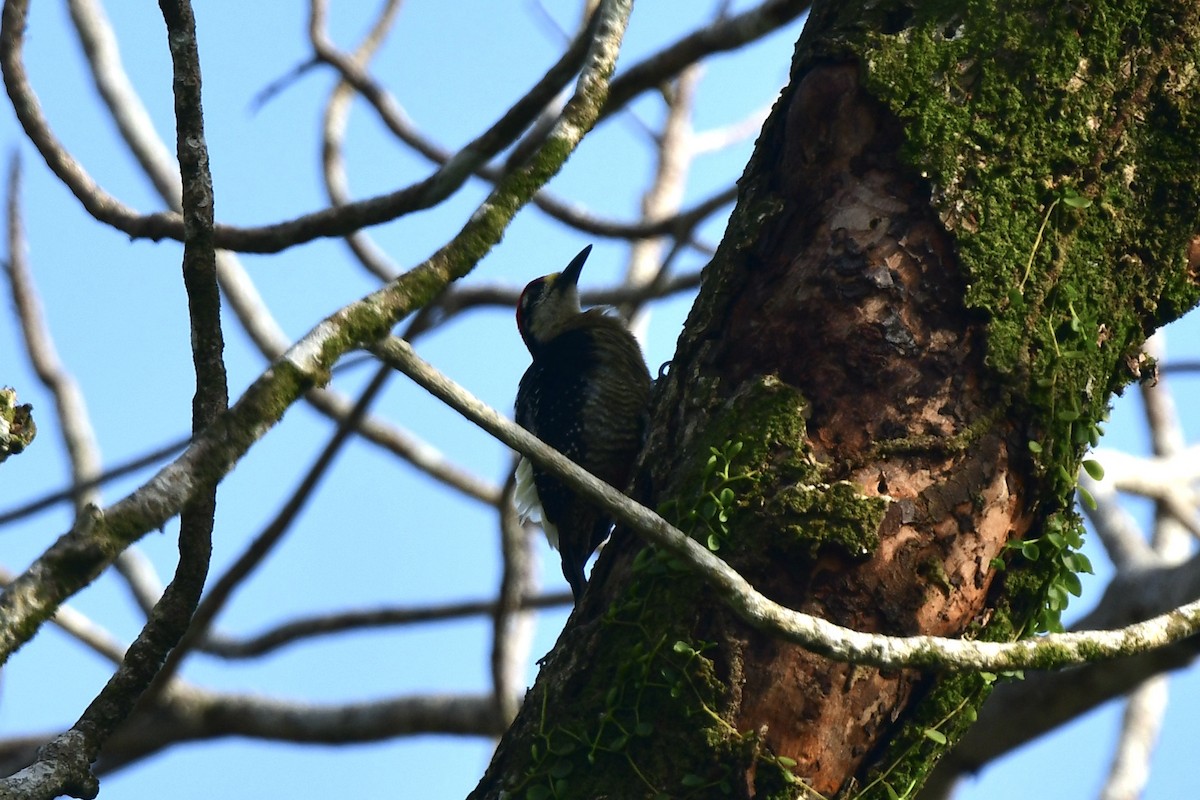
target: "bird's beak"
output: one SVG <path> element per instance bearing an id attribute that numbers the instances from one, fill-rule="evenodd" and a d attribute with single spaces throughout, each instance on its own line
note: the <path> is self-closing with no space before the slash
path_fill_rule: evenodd
<path id="1" fill-rule="evenodd" d="M 580 251 L 563 271 L 560 275 L 560 280 L 564 282 L 562 285 L 571 286 L 576 286 L 583 266 L 591 251 L 593 245 L 588 245 Z"/>

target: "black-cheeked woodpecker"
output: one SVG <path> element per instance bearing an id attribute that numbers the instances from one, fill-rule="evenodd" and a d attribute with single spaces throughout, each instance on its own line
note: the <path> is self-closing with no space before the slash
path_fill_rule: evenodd
<path id="1" fill-rule="evenodd" d="M 531 354 L 532 362 L 520 381 L 516 403 L 516 423 L 615 488 L 626 492 L 635 460 L 643 442 L 652 379 L 635 338 L 619 318 L 603 308 L 581 309 L 577 286 L 579 275 L 591 249 L 589 245 L 575 257 L 564 271 L 539 278 L 528 284 L 519 300 L 516 315 L 519 330 Z M 584 570 L 587 560 L 607 536 L 614 522 L 610 516 L 575 494 L 555 478 L 522 457 L 517 472 L 516 505 L 524 518 L 540 522 L 551 544 L 560 551 L 563 572 L 577 605 L 586 585 Z"/>

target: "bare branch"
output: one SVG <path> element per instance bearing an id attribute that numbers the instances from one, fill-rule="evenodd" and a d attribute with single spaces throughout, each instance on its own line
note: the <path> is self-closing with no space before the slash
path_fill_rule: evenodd
<path id="1" fill-rule="evenodd" d="M 341 424 L 278 514 L 213 586 L 198 607 L 188 631 L 171 654 L 156 683 L 161 688 L 177 672 L 180 662 L 187 654 L 206 634 L 213 620 L 230 598 L 281 540 L 313 494 L 318 484 L 331 467 L 337 455 L 348 440 L 357 422 L 384 388 L 390 371 L 384 366 L 376 373 L 351 412 Z"/>
<path id="2" fill-rule="evenodd" d="M 523 696 L 525 664 L 527 660 L 533 632 L 533 617 L 523 609 L 523 599 L 536 591 L 533 548 L 529 532 L 520 520 L 514 505 L 515 471 L 510 471 L 499 513 L 500 537 L 503 571 L 493 614 L 491 662 L 493 692 L 499 716 L 511 722 L 519 710 Z"/>
<path id="3" fill-rule="evenodd" d="M 1155 677 L 1142 684 L 1127 701 L 1121 725 L 1121 732 L 1106 781 L 1100 795 L 1100 800 L 1139 800 L 1150 775 L 1149 765 L 1165 713 L 1169 696 L 1168 681 L 1165 677 Z"/>
<path id="4" fill-rule="evenodd" d="M 15 153 L 10 163 L 8 228 L 9 258 L 6 264 L 13 296 L 13 303 L 20 321 L 28 355 L 36 373 L 54 398 L 71 469 L 71 486 L 65 494 L 73 501 L 77 516 L 89 505 L 97 505 L 101 502 L 98 488 L 102 479 L 99 450 L 84 398 L 77 383 L 59 359 L 49 327 L 46 323 L 28 262 L 24 228 L 20 212 L 20 159 Z M 161 585 L 150 563 L 135 550 L 126 550 L 117 557 L 116 566 L 142 610 L 148 613 L 161 595 Z M 5 514 L 0 524 L 9 519 Z"/>
<path id="5" fill-rule="evenodd" d="M 74 499 L 77 512 L 97 499 L 93 482 L 100 471 L 100 457 L 85 401 L 77 383 L 59 359 L 28 264 L 27 246 L 19 202 L 21 175 L 19 154 L 14 153 L 9 166 L 8 199 L 8 225 L 7 229 L 9 257 L 6 264 L 15 308 L 30 362 L 39 378 L 54 398 L 71 469 Z"/>
<path id="6" fill-rule="evenodd" d="M 710 55 L 735 49 L 795 20 L 811 6 L 810 0 L 767 0 L 760 5 L 734 16 L 719 17 L 711 24 L 684 37 L 657 53 L 630 67 L 614 79 L 604 117 L 622 108 L 643 91 L 654 88 L 678 75 L 687 67 Z"/>
<path id="7" fill-rule="evenodd" d="M 594 45 L 591 35 L 580 36 L 552 68 L 493 125 L 426 178 L 410 186 L 382 196 L 316 212 L 272 225 L 244 228 L 220 224 L 214 228 L 215 247 L 243 252 L 272 253 L 318 238 L 339 236 L 435 205 L 454 193 L 476 170 L 514 141 L 546 104 L 568 83 Z M 53 172 L 67 185 L 93 217 L 135 238 L 183 240 L 184 226 L 181 216 L 169 212 L 141 215 L 104 191 L 58 140 L 45 117 L 25 71 L 22 58 L 29 0 L 5 0 L 3 22 L 0 32 L 0 66 L 19 121 Z M 353 64 L 338 64 L 342 72 L 353 71 Z M 339 59 L 342 54 L 331 51 L 327 58 Z"/>
<path id="8" fill-rule="evenodd" d="M 1085 505 L 1084 510 L 1109 558 L 1118 570 L 1122 570 L 1144 565 L 1153 560 L 1154 555 L 1135 519 L 1119 503 L 1116 490 L 1110 481 L 1096 481 L 1081 469 L 1079 477 L 1080 486 L 1092 495 L 1096 505 L 1094 509 Z"/>
<path id="9" fill-rule="evenodd" d="M 295 643 L 316 637 L 379 627 L 405 626 L 496 614 L 498 603 L 494 600 L 479 600 L 415 608 L 390 608 L 327 614 L 315 617 L 294 620 L 244 640 L 211 634 L 201 647 L 206 652 L 220 657 L 233 659 L 252 658 L 267 654 Z M 573 602 L 569 592 L 557 592 L 535 596 L 527 596 L 520 599 L 518 607 L 523 611 L 528 611 L 569 606 Z"/>
<path id="10" fill-rule="evenodd" d="M 315 705 L 311 703 L 215 692 L 174 682 L 167 696 L 157 705 L 139 708 L 134 724 L 123 726 L 109 741 L 94 768 L 102 776 L 179 743 L 233 736 L 301 743 L 342 744 L 379 741 L 400 736 L 435 734 L 463 736 L 498 736 L 508 724 L 496 711 L 492 696 L 466 694 L 395 697 L 356 703 Z M 33 755 L 58 746 L 52 737 L 25 737 L 0 743 L 0 768 L 26 764 Z M 36 785 L 44 784 L 49 773 L 40 763 L 0 782 L 0 798 L 50 797 L 35 791 Z"/>
<path id="11" fill-rule="evenodd" d="M 153 129 L 148 115 L 129 81 L 121 62 L 115 36 L 100 6 L 93 0 L 71 0 L 72 16 L 95 82 L 124 139 L 170 209 L 179 210 L 181 189 L 177 165 Z M 367 416 L 359 425 L 358 434 L 409 462 L 435 479 L 471 497 L 493 506 L 499 501 L 499 487 L 449 462 L 433 448 L 410 433 L 375 416 Z M 218 276 L 223 290 L 238 319 L 264 355 L 272 361 L 282 355 L 292 343 L 274 319 L 248 275 L 233 253 L 221 250 L 217 255 Z M 320 412 L 340 422 L 350 413 L 353 403 L 343 395 L 328 389 L 311 389 L 305 398 Z"/>
<path id="12" fill-rule="evenodd" d="M 125 648 L 111 633 L 74 608 L 64 604 L 58 608 L 51 620 L 51 622 L 96 653 L 115 664 L 119 665 L 124 658 Z M 12 572 L 0 566 L 0 587 L 7 586 L 12 579 Z"/>
<path id="13" fill-rule="evenodd" d="M 1200 639 L 1193 637 L 1168 646 L 1114 661 L 1095 663 L 1068 670 L 1027 674 L 1026 680 L 999 684 L 980 711 L 978 720 L 937 767 L 923 797 L 945 797 L 957 776 L 974 772 L 983 765 L 1110 700 L 1126 694 L 1151 677 L 1192 663 L 1200 649 Z M 1200 596 L 1200 559 L 1194 558 L 1183 565 L 1134 567 L 1117 574 L 1095 608 L 1075 625 L 1076 630 L 1118 628 L 1153 615 L 1164 613 Z"/>
<path id="14" fill-rule="evenodd" d="M 1137 800 L 1141 795 L 1150 774 L 1150 762 L 1162 723 L 1169 697 L 1169 685 L 1166 677 L 1156 677 L 1139 686 L 1126 700 L 1120 735 L 1101 796 L 1102 800 Z M 1141 384 L 1140 389 L 1154 455 L 1169 458 L 1183 449 L 1185 444 L 1183 433 L 1174 402 L 1164 378 Z M 1152 546 L 1154 555 L 1162 564 L 1177 564 L 1186 559 L 1191 549 L 1191 538 L 1185 528 L 1161 502 L 1157 507 Z M 1164 335 L 1160 332 L 1148 340 L 1144 348 L 1146 354 L 1158 360 L 1164 357 Z"/>
<path id="15" fill-rule="evenodd" d="M 402 316 L 425 303 L 451 281 L 463 276 L 500 236 L 504 228 L 537 188 L 553 175 L 595 121 L 621 41 L 630 7 L 627 0 L 602 0 L 596 34 L 575 93 L 546 144 L 524 168 L 498 185 L 455 238 L 421 265 L 385 287 L 345 307 L 321 323 L 273 363 L 226 412 L 219 415 L 176 460 L 162 469 L 152 480 L 102 513 L 97 510 L 46 551 L 0 597 L 0 660 L 4 660 L 30 638 L 64 599 L 87 583 L 111 562 L 112 556 L 149 531 L 158 528 L 198 495 L 201 488 L 193 476 L 219 481 L 305 390 L 327 380 L 333 363 L 357 343 L 379 340 Z M 46 573 L 60 578 L 53 581 L 41 580 Z"/>
<path id="16" fill-rule="evenodd" d="M 71 729 L 39 751 L 39 760 L 33 766 L 0 783 L 0 793 L 17 788 L 26 797 L 51 797 L 66 792 L 86 799 L 98 795 L 99 786 L 90 766 L 115 728 L 127 718 L 160 669 L 167 654 L 185 632 L 200 597 L 209 564 L 217 484 L 192 477 L 198 485 L 182 514 L 179 541 L 179 559 L 175 576 L 152 611 L 147 624 L 126 653 L 118 669 Z M 213 192 L 203 125 L 199 56 L 192 10 L 187 0 L 161 0 L 160 7 L 167 26 L 167 38 L 172 59 L 178 156 L 183 184 L 183 217 L 186 230 L 182 271 L 188 297 L 197 388 L 193 403 L 193 430 L 202 430 L 226 410 L 227 393 L 219 313 L 220 303 L 212 241 Z"/>
<path id="17" fill-rule="evenodd" d="M 322 166 L 327 195 L 333 205 L 338 206 L 351 202 L 342 150 L 347 120 L 355 88 L 342 77 L 334 87 L 326 104 L 322 126 Z M 390 280 L 401 271 L 374 243 L 364 231 L 356 231 L 345 237 L 348 246 L 359 262 L 370 272 L 385 282 Z M 400 8 L 400 0 L 388 0 L 371 29 L 348 59 L 359 68 L 364 69 L 384 39 Z M 311 0 L 309 31 L 314 50 L 334 49 L 325 30 L 326 0 Z"/>
<path id="18" fill-rule="evenodd" d="M 640 505 L 586 471 L 486 405 L 418 357 L 407 342 L 392 337 L 374 347 L 376 353 L 455 410 L 566 483 L 568 487 L 611 512 L 619 522 L 634 529 L 650 544 L 668 551 L 705 580 L 745 623 L 832 659 L 886 668 L 931 667 L 952 670 L 1008 671 L 1018 669 L 1049 669 L 1116 658 L 1164 647 L 1200 632 L 1200 600 L 1191 602 L 1151 619 L 1118 630 L 1048 635 L 1038 639 L 1004 643 L 962 640 L 931 636 L 896 637 L 861 633 L 784 607 L 766 598 L 725 562 L 652 511 Z"/>
<path id="19" fill-rule="evenodd" d="M 644 221 L 656 221 L 677 213 L 680 208 L 692 159 L 691 136 L 692 132 L 691 119 L 694 106 L 695 92 L 701 73 L 700 66 L 693 65 L 683 71 L 667 93 L 667 115 L 661 132 L 657 138 L 655 173 L 642 198 L 642 213 Z M 665 277 L 665 261 L 662 256 L 664 241 L 656 238 L 637 240 L 630 248 L 625 285 L 639 287 L 654 283 Z M 639 338 L 644 337 L 648 317 L 632 304 L 621 309 L 630 322 L 630 327 Z"/>

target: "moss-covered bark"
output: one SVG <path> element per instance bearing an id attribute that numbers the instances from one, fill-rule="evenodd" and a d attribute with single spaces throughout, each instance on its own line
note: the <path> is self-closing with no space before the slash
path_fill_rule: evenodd
<path id="1" fill-rule="evenodd" d="M 1192 307 L 1200 296 L 1199 195 L 1200 10 L 1188 2 L 933 2 L 818 3 L 798 48 L 791 76 L 742 179 L 739 203 L 659 390 L 639 495 L 714 549 L 774 600 L 860 630 L 1011 639 L 1053 625 L 1071 589 L 1080 529 L 1072 505 L 1081 454 L 1098 433 L 1112 393 L 1141 374 L 1139 347 L 1148 332 Z M 529 797 L 884 797 L 914 792 L 942 750 L 968 725 L 995 676 L 963 675 L 944 680 L 908 669 L 892 673 L 829 661 L 745 628 L 694 579 L 619 530 L 596 568 L 591 586 L 475 796 Z"/>

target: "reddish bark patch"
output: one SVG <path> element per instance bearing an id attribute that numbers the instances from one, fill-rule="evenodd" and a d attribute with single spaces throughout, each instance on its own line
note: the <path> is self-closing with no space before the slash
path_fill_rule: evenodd
<path id="1" fill-rule="evenodd" d="M 859 630 L 895 634 L 959 635 L 983 614 L 992 576 L 990 561 L 1026 523 L 1010 467 L 1008 433 L 987 427 L 996 400 L 985 395 L 982 321 L 962 307 L 963 288 L 952 241 L 929 204 L 929 187 L 900 159 L 901 131 L 895 118 L 861 89 L 854 66 L 823 66 L 801 79 L 787 109 L 785 131 L 774 135 L 783 155 L 770 183 L 786 209 L 758 243 L 724 321 L 724 334 L 707 356 L 715 372 L 737 384 L 770 373 L 798 388 L 811 403 L 808 431 L 818 458 L 830 465 L 833 478 L 854 480 L 865 494 L 891 497 L 878 550 L 863 562 L 834 551 L 815 558 L 805 574 L 775 568 L 747 577 L 771 597 L 794 599 L 799 608 Z M 739 730 L 759 730 L 772 750 L 798 760 L 798 772 L 823 794 L 832 796 L 885 736 L 919 686 L 921 675 L 833 663 L 728 621 L 722 636 L 740 641 L 739 659 L 754 668 L 729 670 L 739 685 L 731 721 Z"/>

